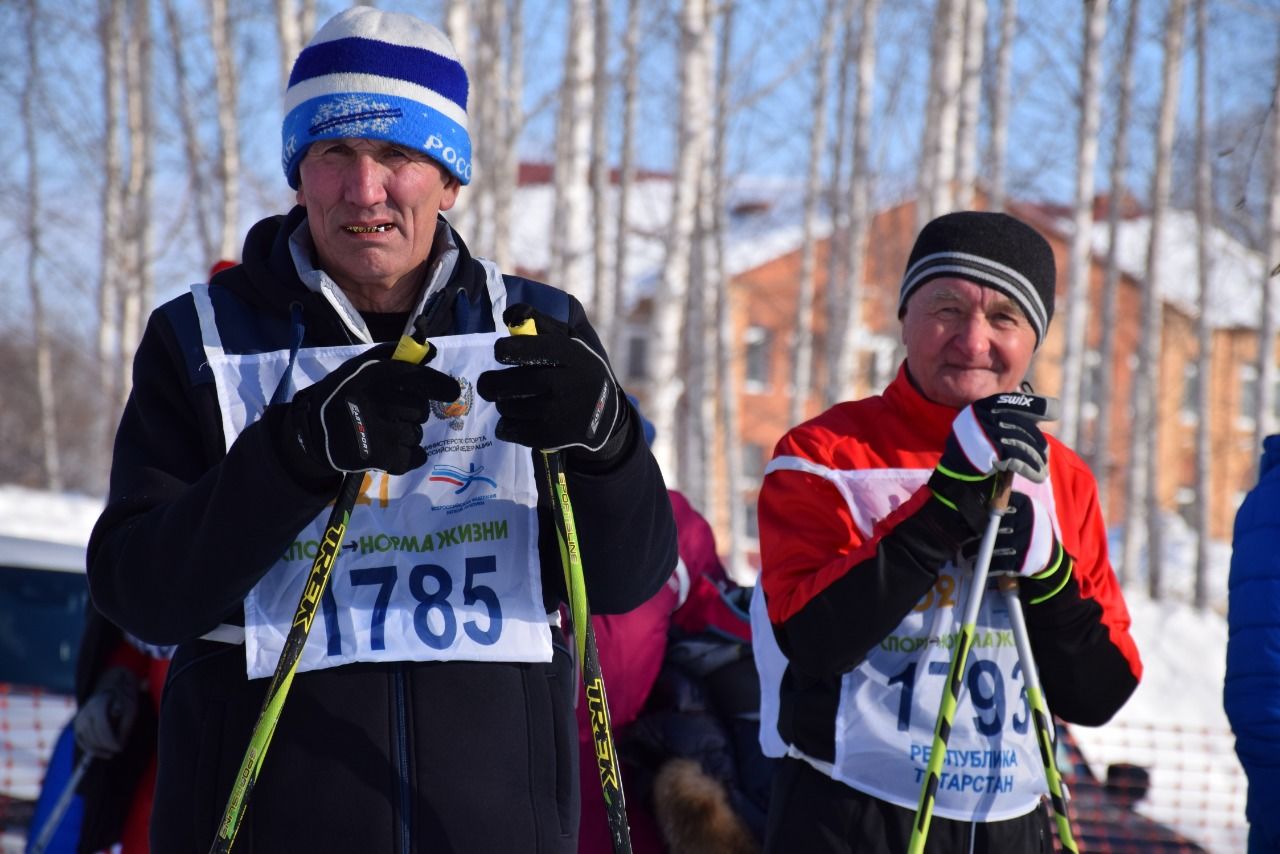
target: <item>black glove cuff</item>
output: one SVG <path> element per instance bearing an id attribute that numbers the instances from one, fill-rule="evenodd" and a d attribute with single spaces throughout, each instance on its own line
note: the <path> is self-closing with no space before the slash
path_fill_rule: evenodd
<path id="1" fill-rule="evenodd" d="M 334 491 L 341 482 L 341 474 L 330 467 L 321 464 L 310 455 L 304 445 L 309 415 L 309 398 L 305 396 L 289 405 L 277 405 L 268 407 L 263 416 L 265 425 L 273 437 L 275 446 L 283 468 L 297 483 L 310 491 Z"/>
<path id="2" fill-rule="evenodd" d="M 949 560 L 956 552 L 978 536 L 955 510 L 945 500 L 939 500 L 936 491 L 933 498 L 922 505 L 919 510 L 896 529 L 904 534 L 908 542 L 919 540 L 931 550 L 941 550 Z"/>
<path id="3" fill-rule="evenodd" d="M 571 461 L 575 471 L 588 474 L 601 474 L 610 470 L 631 451 L 638 432 L 635 428 L 636 416 L 632 407 L 619 388 L 615 385 L 615 393 L 619 408 L 618 421 L 614 428 L 613 432 L 603 445 L 596 451 L 588 451 L 579 447 L 566 448 L 566 455 Z"/>
<path id="4" fill-rule="evenodd" d="M 1022 602 L 1029 607 L 1039 606 L 1058 596 L 1066 590 L 1074 580 L 1074 560 L 1055 539 L 1055 554 L 1048 567 L 1040 574 L 1033 576 L 1025 576 L 1019 579 L 1019 592 Z"/>
<path id="5" fill-rule="evenodd" d="M 994 483 L 994 477 L 988 477 L 977 481 L 965 482 L 936 470 L 931 475 L 927 485 L 932 491 L 936 500 L 948 508 L 961 519 L 971 535 L 976 536 L 980 535 L 985 531 L 990 515 L 990 498 Z"/>

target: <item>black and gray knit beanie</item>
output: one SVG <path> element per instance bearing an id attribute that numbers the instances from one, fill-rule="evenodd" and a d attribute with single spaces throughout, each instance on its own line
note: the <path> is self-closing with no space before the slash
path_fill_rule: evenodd
<path id="1" fill-rule="evenodd" d="M 1031 226 L 1007 214 L 994 212 L 962 211 L 943 215 L 926 224 L 918 236 L 909 258 L 901 285 L 898 311 L 901 318 L 910 295 L 923 284 L 935 278 L 956 277 L 999 290 L 1020 306 L 1036 333 L 1036 347 L 1042 343 L 1054 311 L 1055 263 L 1052 249 L 1043 236 Z"/>

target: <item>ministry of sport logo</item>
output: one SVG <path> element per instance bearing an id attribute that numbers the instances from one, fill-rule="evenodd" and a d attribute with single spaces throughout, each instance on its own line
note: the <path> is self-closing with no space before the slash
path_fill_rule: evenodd
<path id="1" fill-rule="evenodd" d="M 432 413 L 438 418 L 446 421 L 451 429 L 460 431 L 463 427 L 465 416 L 469 413 L 472 407 L 474 392 L 472 383 L 463 376 L 453 376 L 460 386 L 461 392 L 459 398 L 451 402 L 432 401 L 430 405 Z"/>
<path id="2" fill-rule="evenodd" d="M 449 484 L 454 487 L 453 494 L 460 495 L 475 483 L 486 484 L 491 488 L 495 490 L 497 485 L 495 480 L 482 474 L 484 467 L 473 462 L 465 469 L 455 466 L 439 463 L 434 465 L 429 476 L 429 481 Z"/>

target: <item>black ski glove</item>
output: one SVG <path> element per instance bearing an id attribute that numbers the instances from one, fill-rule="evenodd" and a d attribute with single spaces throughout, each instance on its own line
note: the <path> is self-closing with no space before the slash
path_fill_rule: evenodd
<path id="1" fill-rule="evenodd" d="M 1020 474 L 1033 482 L 1041 483 L 1048 477 L 1048 445 L 1036 422 L 1056 419 L 1057 403 L 1055 399 L 1019 392 L 996 394 L 977 401 L 962 410 L 954 420 L 942 455 L 928 483 L 935 496 L 958 514 L 973 536 L 977 536 L 985 529 L 996 484 L 996 473 L 1004 471 Z"/>
<path id="2" fill-rule="evenodd" d="M 452 402 L 462 394 L 457 380 L 425 365 L 390 359 L 396 344 L 381 344 L 349 359 L 324 378 L 294 396 L 285 419 L 285 457 L 292 469 L 306 478 L 317 479 L 331 474 L 381 470 L 397 476 L 423 465 L 427 453 L 421 445 L 424 424 L 429 416 L 431 401 Z"/>
<path id="3" fill-rule="evenodd" d="M 1028 605 L 1038 604 L 1051 598 L 1064 589 L 1072 573 L 1074 561 L 1064 550 L 1054 530 L 1047 508 L 1037 499 L 1019 492 L 1011 492 L 1009 504 L 1002 517 L 989 568 L 991 575 L 1011 575 L 1020 577 L 1019 591 L 1022 599 Z M 964 552 L 971 560 L 977 552 L 978 540 L 973 540 Z"/>
<path id="4" fill-rule="evenodd" d="M 495 344 L 495 359 L 514 368 L 486 371 L 477 378 L 476 391 L 483 398 L 496 404 L 500 417 L 495 432 L 498 439 L 546 451 L 566 450 L 577 457 L 598 461 L 611 458 L 622 449 L 629 424 L 628 407 L 605 359 L 582 340 L 572 336 L 567 325 L 543 314 L 522 303 L 508 307 L 502 318 L 509 328 L 532 319 L 537 334 L 502 337 Z"/>

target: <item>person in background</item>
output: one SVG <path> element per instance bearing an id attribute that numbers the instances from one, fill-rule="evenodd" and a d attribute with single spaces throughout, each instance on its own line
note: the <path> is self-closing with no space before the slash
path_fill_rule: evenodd
<path id="1" fill-rule="evenodd" d="M 1248 780 L 1246 815 L 1249 822 L 1248 853 L 1260 854 L 1280 851 L 1280 740 L 1280 592 L 1280 550 L 1277 537 L 1280 528 L 1280 434 L 1264 438 L 1257 483 L 1244 498 L 1235 517 L 1228 585 L 1228 635 L 1223 703 L 1236 740 L 1235 749 Z"/>
<path id="2" fill-rule="evenodd" d="M 1020 389 L 1052 317 L 1055 277 L 1053 250 L 1034 228 L 1007 214 L 968 211 L 946 214 L 926 224 L 915 241 L 900 288 L 899 308 L 906 359 L 883 394 L 836 406 L 789 431 L 777 444 L 758 498 L 762 571 L 753 608 L 753 637 L 762 680 L 762 740 L 769 754 L 783 756 L 770 803 L 766 850 L 871 854 L 907 850 L 978 539 L 987 528 L 997 472 L 1013 474 L 1011 504 L 1001 520 L 990 572 L 1018 576 L 1029 637 L 1049 707 L 1066 721 L 1100 726 L 1120 708 L 1139 683 L 1141 666 L 1121 590 L 1110 563 L 1094 477 L 1070 449 L 1039 429 L 1049 402 Z M 1052 851 L 1052 831 L 1042 801 L 1046 786 L 1006 607 L 998 593 L 986 591 L 963 679 L 925 850 L 931 854 Z"/>
<path id="3" fill-rule="evenodd" d="M 713 529 L 681 492 L 668 490 L 678 533 L 678 562 L 674 573 L 660 591 L 632 612 L 592 617 L 620 760 L 633 851 L 637 854 L 743 854 L 758 850 L 768 785 L 749 776 L 767 774 L 771 763 L 758 754 L 759 685 L 750 660 L 750 625 L 744 608 L 750 590 L 738 587 L 728 576 L 718 556 Z M 584 692 L 580 685 L 577 706 L 583 808 L 579 854 L 610 854 L 612 848 Z M 640 414 L 646 445 L 654 439 L 653 425 Z"/>
<path id="4" fill-rule="evenodd" d="M 132 390 L 117 432 L 108 500 L 89 542 L 88 579 L 94 603 L 113 623 L 152 644 L 176 644 L 160 714 L 158 773 L 150 833 L 152 849 L 170 854 L 209 851 L 324 530 L 330 505 L 347 475 L 362 477 L 362 488 L 236 839 L 246 851 L 575 852 L 579 810 L 573 674 L 557 612 L 566 595 L 542 451 L 561 453 L 573 502 L 591 606 L 601 614 L 630 610 L 659 590 L 676 562 L 676 532 L 662 476 L 581 305 L 562 290 L 503 273 L 472 254 L 444 217 L 472 175 L 465 71 L 445 35 L 416 17 L 360 6 L 331 17 L 296 58 L 285 99 L 281 166 L 298 206 L 252 226 L 237 264 L 153 312 L 135 355 Z M 396 340 L 422 331 L 432 345 L 425 365 L 390 359 Z M 507 327 L 532 319 L 537 335 L 510 336 Z"/>
<path id="5" fill-rule="evenodd" d="M 48 820 L 58 821 L 41 854 L 71 854 L 104 850 L 120 844 L 119 854 L 145 854 L 149 849 L 149 825 L 156 773 L 156 739 L 160 702 L 173 648 L 148 645 L 117 629 L 90 604 L 86 610 L 86 622 L 77 656 L 77 697 L 79 709 L 61 735 L 44 780 L 28 840 L 28 851 L 40 840 Z M 51 816 L 64 787 L 71 781 L 77 763 L 88 761 L 77 793 L 62 816 Z M 209 278 L 237 264 L 231 259 L 219 259 L 209 268 Z"/>
<path id="6" fill-rule="evenodd" d="M 172 650 L 142 643 L 109 622 L 90 603 L 77 657 L 76 684 L 77 711 L 68 724 L 48 768 L 30 830 L 28 850 L 44 837 L 48 840 L 43 854 L 83 854 L 111 850 L 121 854 L 145 854 L 149 851 L 148 830 L 156 773 L 156 738 L 160 701 Z M 83 763 L 85 768 L 73 801 L 61 817 L 51 814 L 65 787 L 70 784 L 77 766 Z M 47 823 L 56 819 L 57 826 L 45 837 Z"/>

